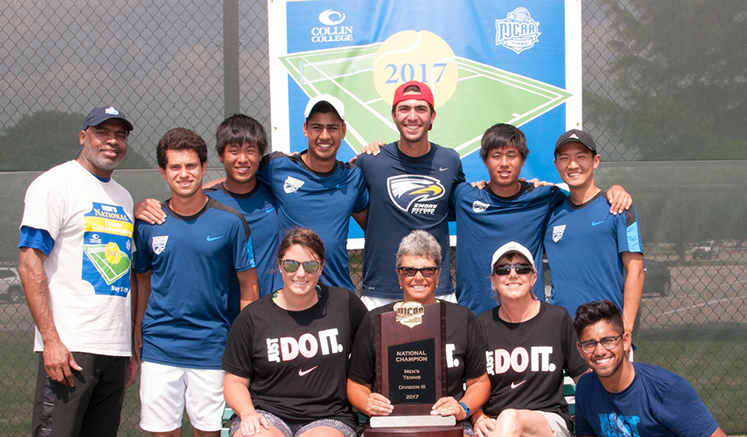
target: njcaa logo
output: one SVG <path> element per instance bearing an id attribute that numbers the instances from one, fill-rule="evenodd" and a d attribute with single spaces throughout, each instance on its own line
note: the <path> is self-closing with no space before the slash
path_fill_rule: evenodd
<path id="1" fill-rule="evenodd" d="M 518 54 L 524 50 L 531 49 L 538 40 L 538 36 L 541 34 L 538 29 L 540 23 L 532 19 L 527 9 L 523 7 L 520 7 L 507 14 L 506 19 L 498 20 L 495 21 L 496 31 L 496 46 L 503 46 L 513 51 Z"/>
<path id="2" fill-rule="evenodd" d="M 345 21 L 346 17 L 344 13 L 329 9 L 322 12 L 318 18 L 320 22 L 323 26 L 311 28 L 311 41 L 315 43 L 324 43 L 348 41 L 353 41 L 353 25 L 340 25 Z"/>
<path id="3" fill-rule="evenodd" d="M 428 203 L 443 197 L 445 189 L 439 180 L 433 177 L 417 175 L 402 175 L 387 178 L 387 187 L 390 199 L 400 210 L 414 214 L 419 214 L 434 215 L 437 205 L 434 203 Z"/>
<path id="4" fill-rule="evenodd" d="M 162 253 L 166 246 L 168 238 L 170 237 L 166 236 L 157 236 L 152 238 L 152 249 L 156 255 L 158 255 Z"/>
<path id="5" fill-rule="evenodd" d="M 556 369 L 556 365 L 550 362 L 553 351 L 553 346 L 531 346 L 528 351 L 525 347 L 518 347 L 509 352 L 507 349 L 497 349 L 493 351 L 486 351 L 486 361 L 487 371 L 489 375 L 500 375 L 512 370 L 516 373 L 522 373 L 528 370 L 535 372 L 554 372 Z"/>
<path id="6" fill-rule="evenodd" d="M 291 337 L 270 338 L 266 339 L 266 343 L 268 360 L 272 362 L 290 361 L 296 359 L 299 355 L 307 359 L 315 357 L 321 352 L 321 355 L 337 354 L 343 352 L 344 348 L 342 344 L 338 343 L 338 329 L 335 328 L 319 331 L 317 336 L 309 333 L 302 334 L 298 339 Z"/>
<path id="7" fill-rule="evenodd" d="M 553 227 L 553 231 L 552 238 L 553 242 L 556 243 L 562 239 L 566 225 L 559 225 Z"/>
<path id="8" fill-rule="evenodd" d="M 283 185 L 284 192 L 289 194 L 297 192 L 300 187 L 304 185 L 304 181 L 288 176 L 284 183 L 284 187 Z"/>
<path id="9" fill-rule="evenodd" d="M 479 213 L 483 212 L 487 210 L 489 206 L 489 204 L 482 202 L 478 201 L 474 201 L 472 205 L 472 208 L 475 213 Z"/>

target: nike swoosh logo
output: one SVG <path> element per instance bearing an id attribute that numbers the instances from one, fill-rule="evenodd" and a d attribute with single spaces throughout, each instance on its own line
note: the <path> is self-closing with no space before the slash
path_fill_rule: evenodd
<path id="1" fill-rule="evenodd" d="M 447 168 L 443 168 L 439 167 L 439 171 L 445 171 L 449 169 Z"/>
<path id="2" fill-rule="evenodd" d="M 597 226 L 604 223 L 604 221 L 600 221 L 596 222 L 592 222 L 592 226 Z"/>
<path id="3" fill-rule="evenodd" d="M 518 383 L 518 384 L 514 382 L 511 383 L 511 388 L 512 390 L 518 387 L 526 382 L 526 380 L 524 380 Z"/>
<path id="4" fill-rule="evenodd" d="M 315 366 L 307 370 L 303 370 L 299 369 L 298 374 L 298 375 L 302 377 L 306 375 L 316 369 L 319 366 Z"/>
<path id="5" fill-rule="evenodd" d="M 265 212 L 268 213 L 272 212 L 272 211 L 276 209 L 273 207 L 271 208 L 265 208 Z"/>
<path id="6" fill-rule="evenodd" d="M 207 239 L 208 242 L 213 241 L 218 240 L 224 237 L 222 236 L 214 237 L 210 237 L 208 234 Z"/>

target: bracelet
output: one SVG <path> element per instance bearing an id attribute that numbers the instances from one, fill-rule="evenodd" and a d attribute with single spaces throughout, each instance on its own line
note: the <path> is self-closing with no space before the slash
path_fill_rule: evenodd
<path id="1" fill-rule="evenodd" d="M 466 414 L 465 419 L 469 418 L 470 416 L 470 410 L 466 403 L 462 402 L 458 402 L 458 406 L 459 405 L 462 407 Z"/>

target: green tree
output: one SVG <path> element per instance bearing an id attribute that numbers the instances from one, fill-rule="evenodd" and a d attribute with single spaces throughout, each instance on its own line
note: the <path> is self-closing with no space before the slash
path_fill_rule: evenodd
<path id="1" fill-rule="evenodd" d="M 18 123 L 5 129 L 0 136 L 0 171 L 42 171 L 69 160 L 75 158 L 80 148 L 78 140 L 81 127 L 85 116 L 80 114 L 71 114 L 58 111 L 41 111 L 28 115 L 24 115 Z M 130 147 L 119 168 L 150 168 L 148 161 Z"/>
<path id="2" fill-rule="evenodd" d="M 747 159 L 747 3 L 743 0 L 725 0 L 716 2 L 701 0 L 599 0 L 606 17 L 612 19 L 606 26 L 612 37 L 608 46 L 613 55 L 603 75 L 611 86 L 588 87 L 585 95 L 586 119 L 602 130 L 604 135 L 612 134 L 635 153 L 636 158 L 643 160 Z"/>

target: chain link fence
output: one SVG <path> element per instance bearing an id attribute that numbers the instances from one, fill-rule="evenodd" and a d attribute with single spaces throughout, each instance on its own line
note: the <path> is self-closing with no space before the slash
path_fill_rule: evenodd
<path id="1" fill-rule="evenodd" d="M 584 125 L 598 141 L 603 161 L 598 173 L 599 185 L 621 184 L 633 195 L 640 219 L 645 246 L 646 283 L 635 336 L 636 360 L 658 364 L 689 379 L 723 428 L 733 433 L 747 431 L 747 377 L 743 369 L 747 356 L 747 269 L 747 203 L 743 198 L 747 183 L 747 123 L 743 123 L 747 98 L 747 4 L 740 0 L 725 0 L 715 4 L 693 0 L 597 0 L 584 2 Z M 164 131 L 177 126 L 190 127 L 211 143 L 216 125 L 228 115 L 241 111 L 258 119 L 270 131 L 267 10 L 265 2 L 205 1 L 151 2 L 125 0 L 106 3 L 7 1 L 0 22 L 0 152 L 0 284 L 0 429 L 0 435 L 19 436 L 29 433 L 37 361 L 32 351 L 33 321 L 19 291 L 16 266 L 18 229 L 26 186 L 42 171 L 71 158 L 79 148 L 75 141 L 85 113 L 95 105 L 116 104 L 136 122 L 126 159 L 116 177 L 138 199 L 149 197 L 164 198 L 169 194 L 155 171 L 155 144 Z M 122 416 L 121 435 L 141 435 L 137 385 L 128 391 Z M 360 251 L 351 253 L 351 271 L 358 284 L 361 278 Z M 220 177 L 219 160 L 211 153 L 209 178 Z"/>

